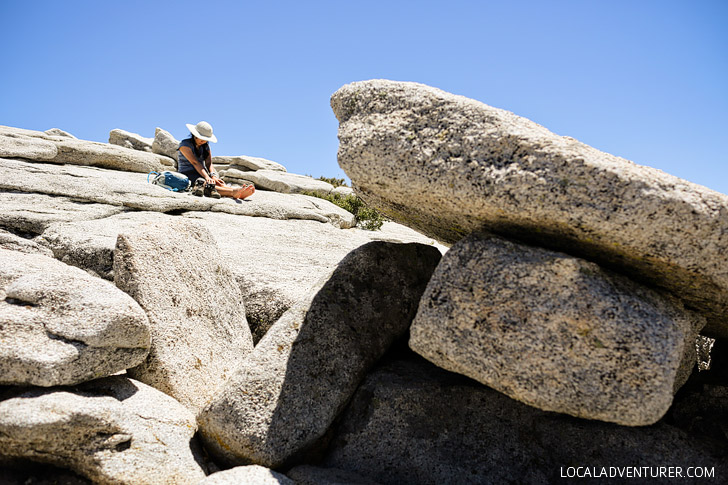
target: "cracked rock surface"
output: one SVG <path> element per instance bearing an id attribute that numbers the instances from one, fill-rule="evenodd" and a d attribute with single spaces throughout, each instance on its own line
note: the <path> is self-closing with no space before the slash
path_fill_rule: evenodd
<path id="1" fill-rule="evenodd" d="M 110 283 L 42 254 L 29 254 L 0 248 L 0 384 L 51 386 L 76 383 L 112 374 L 141 363 L 148 353 L 150 342 L 147 317 L 137 303 L 128 295 Z"/>
<path id="2" fill-rule="evenodd" d="M 119 376 L 92 381 L 72 388 L 35 389 L 28 391 L 6 390 L 0 402 L 0 456 L 8 458 L 24 458 L 69 468 L 99 484 L 196 484 L 205 477 L 193 438 L 196 428 L 193 414 L 172 398 L 142 383 Z"/>

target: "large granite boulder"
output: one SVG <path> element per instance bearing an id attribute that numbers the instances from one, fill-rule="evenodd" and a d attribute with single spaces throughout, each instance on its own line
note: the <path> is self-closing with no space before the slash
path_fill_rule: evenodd
<path id="1" fill-rule="evenodd" d="M 595 264 L 565 254 L 474 233 L 454 245 L 443 258 L 426 290 L 411 329 L 410 347 L 440 367 L 469 376 L 520 401 L 542 409 L 627 425 L 649 425 L 660 419 L 670 406 L 675 390 L 685 382 L 697 360 L 695 342 L 705 319 L 685 310 L 678 299 L 664 296 L 616 274 L 605 271 Z"/>
<path id="2" fill-rule="evenodd" d="M 212 211 L 279 219 L 303 219 L 330 223 L 339 228 L 352 228 L 355 224 L 354 215 L 328 201 L 307 196 L 261 191 L 246 200 L 235 200 L 228 198 L 216 199 L 172 192 L 147 183 L 147 175 L 135 173 L 89 167 L 35 163 L 0 158 L 0 168 L 5 176 L 0 181 L 0 190 L 6 191 L 31 192 L 50 195 L 59 195 L 81 200 L 119 206 L 126 208 L 162 212 L 185 211 Z"/>
<path id="3" fill-rule="evenodd" d="M 302 175 L 273 170 L 258 170 L 243 173 L 244 178 L 254 183 L 257 188 L 274 191 L 282 193 L 293 193 L 314 192 L 323 195 L 327 195 L 333 190 L 333 186 L 327 182 L 315 179 L 309 176 Z M 226 172 L 230 173 L 231 169 Z"/>
<path id="4" fill-rule="evenodd" d="M 242 156 L 213 156 L 212 158 L 213 164 L 227 165 L 232 169 L 246 171 L 269 170 L 287 172 L 286 168 L 282 165 L 276 162 L 258 157 Z"/>
<path id="5" fill-rule="evenodd" d="M 109 144 L 121 146 L 126 148 L 148 152 L 152 152 L 152 145 L 154 138 L 143 137 L 138 134 L 119 129 L 110 130 L 109 139 Z"/>
<path id="6" fill-rule="evenodd" d="M 195 411 L 200 410 L 220 386 L 231 376 L 247 353 L 254 347 L 246 317 L 240 289 L 229 269 L 224 265 L 215 242 L 209 232 L 200 225 L 188 220 L 175 220 L 144 224 L 118 236 L 114 257 L 114 280 L 117 286 L 131 295 L 145 311 L 149 318 L 152 343 L 149 355 L 144 363 L 128 371 L 129 375 L 169 394 Z"/>
<path id="7" fill-rule="evenodd" d="M 0 456 L 7 458 L 22 458 L 69 468 L 99 484 L 196 484 L 205 477 L 205 473 L 198 463 L 201 459 L 193 438 L 196 428 L 193 414 L 169 396 L 139 382 L 118 375 L 66 389 L 58 388 L 43 390 L 7 391 L 0 402 Z"/>
<path id="8" fill-rule="evenodd" d="M 632 274 L 671 291 L 710 317 L 708 332 L 728 337 L 728 265 L 724 254 L 728 253 L 728 196 L 594 149 L 571 138 L 559 136 L 531 121 L 485 104 L 420 84 L 375 80 L 345 85 L 332 96 L 331 104 L 339 122 L 339 162 L 363 200 L 397 221 L 452 244 L 474 230 L 483 228 L 504 235 L 517 237 L 622 268 Z"/>
<path id="9" fill-rule="evenodd" d="M 0 384 L 49 386 L 73 384 L 110 375 L 141 363 L 149 352 L 150 338 L 147 318 L 137 303 L 109 282 L 91 276 L 82 270 L 67 265 L 47 256 L 0 249 Z"/>
<path id="10" fill-rule="evenodd" d="M 172 134 L 161 128 L 157 127 L 155 130 L 155 136 L 152 143 L 152 152 L 170 157 L 176 161 L 178 160 L 178 153 L 177 151 L 180 141 L 176 140 Z"/>
<path id="11" fill-rule="evenodd" d="M 435 248 L 418 244 L 399 244 L 372 242 L 353 251 L 342 260 L 330 276 L 323 278 L 306 299 L 288 310 L 275 324 L 198 418 L 201 434 L 208 450 L 220 459 L 232 464 L 253 463 L 276 468 L 309 452 L 319 443 L 368 370 L 397 338 L 407 331 L 423 290 L 441 255 Z"/>
<path id="12" fill-rule="evenodd" d="M 258 465 L 250 465 L 246 466 L 241 466 L 211 474 L 198 484 L 201 485 L 239 485 L 243 484 L 266 485 L 295 485 L 297 483 L 282 474 Z"/>
<path id="13" fill-rule="evenodd" d="M 607 483 L 625 483 L 624 473 L 659 474 L 661 467 L 681 467 L 684 480 L 689 467 L 706 467 L 714 472 L 712 479 L 708 477 L 700 483 L 723 483 L 726 466 L 726 445 L 698 439 L 664 422 L 647 427 L 628 427 L 596 421 L 584 420 L 538 410 L 515 401 L 500 393 L 464 377 L 444 371 L 418 358 L 393 359 L 370 374 L 358 389 L 342 418 L 321 466 L 352 471 L 382 484 L 415 485 L 477 483 L 512 483 L 527 484 L 564 483 L 569 473 L 574 473 L 576 467 L 588 467 L 591 474 L 607 472 L 597 481 Z"/>
<path id="14" fill-rule="evenodd" d="M 0 213 L 0 227 L 4 227 L 19 233 L 40 234 L 50 225 L 60 222 L 84 221 L 107 217 L 122 212 L 121 207 L 106 204 L 90 203 L 68 197 L 47 195 L 35 193 L 13 192 L 7 192 L 0 190 L 0 205 L 4 209 Z"/>

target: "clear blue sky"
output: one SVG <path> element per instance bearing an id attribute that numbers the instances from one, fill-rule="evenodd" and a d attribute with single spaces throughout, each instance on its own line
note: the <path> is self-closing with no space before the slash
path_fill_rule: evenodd
<path id="1" fill-rule="evenodd" d="M 209 120 L 220 142 L 213 146 L 213 154 L 258 156 L 277 161 L 296 173 L 342 177 L 345 173 L 336 165 L 337 123 L 328 103 L 331 94 L 345 83 L 376 78 L 421 82 L 523 115 L 562 135 L 569 135 L 597 148 L 728 194 L 728 1 L 691 0 L 409 1 L 166 1 L 37 1 L 4 0 L 0 2 L 2 61 L 0 76 L 0 124 L 39 130 L 58 127 L 87 140 L 108 141 L 108 132 L 116 127 L 151 137 L 157 125 L 182 138 L 187 134 L 184 124 Z"/>

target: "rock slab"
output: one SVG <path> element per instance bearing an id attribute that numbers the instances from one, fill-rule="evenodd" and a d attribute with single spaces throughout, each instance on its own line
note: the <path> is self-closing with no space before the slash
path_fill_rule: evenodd
<path id="1" fill-rule="evenodd" d="M 704 319 L 684 310 L 679 300 L 661 295 L 622 276 L 604 271 L 597 265 L 565 254 L 512 242 L 496 237 L 474 233 L 454 245 L 443 258 L 426 290 L 411 329 L 410 347 L 440 367 L 469 376 L 524 403 L 546 410 L 633 426 L 653 424 L 665 414 L 678 387 L 684 383 L 696 363 L 695 341 Z"/>
<path id="2" fill-rule="evenodd" d="M 137 381 L 117 376 L 85 383 L 73 389 L 32 390 L 18 393 L 0 401 L 0 456 L 23 458 L 69 468 L 98 484 L 196 484 L 206 476 L 198 463 L 192 439 L 196 429 L 194 415 L 170 397 Z"/>
<path id="3" fill-rule="evenodd" d="M 258 465 L 250 465 L 246 466 L 241 466 L 212 474 L 205 478 L 199 485 L 237 485 L 244 484 L 267 485 L 297 485 L 294 481 L 282 474 Z"/>
<path id="4" fill-rule="evenodd" d="M 558 136 L 532 121 L 470 99 L 416 83 L 374 80 L 349 84 L 335 92 L 330 102 L 339 121 L 339 161 L 362 199 L 395 220 L 451 244 L 480 228 L 511 237 L 523 238 L 598 262 L 620 266 L 634 276 L 668 289 L 710 317 L 708 332 L 728 337 L 728 196 L 597 150 L 568 137 Z"/>
<path id="5" fill-rule="evenodd" d="M 131 149 L 148 152 L 152 152 L 152 144 L 154 140 L 153 138 L 142 137 L 141 135 L 123 130 L 119 129 L 110 130 L 109 139 L 109 143 Z"/>
<path id="6" fill-rule="evenodd" d="M 149 317 L 152 342 L 150 353 L 145 362 L 129 371 L 129 375 L 176 398 L 196 412 L 204 406 L 217 389 L 234 373 L 242 358 L 253 349 L 252 337 L 247 323 L 240 289 L 229 269 L 223 264 L 216 244 L 210 233 L 199 224 L 186 220 L 178 220 L 144 224 L 129 232 L 119 234 L 114 255 L 114 280 L 117 286 L 132 296 L 141 306 Z"/>
<path id="7" fill-rule="evenodd" d="M 174 138 L 172 134 L 161 128 L 157 127 L 155 130 L 155 136 L 152 143 L 152 151 L 155 153 L 167 156 L 175 160 L 175 163 L 178 159 L 178 154 L 177 150 L 180 142 Z"/>
<path id="8" fill-rule="evenodd" d="M 688 467 L 713 467 L 716 475 L 699 483 L 723 483 L 727 464 L 725 446 L 699 441 L 692 436 L 663 422 L 649 427 L 628 427 L 596 421 L 589 421 L 537 410 L 467 378 L 440 369 L 423 360 L 404 357 L 384 364 L 370 374 L 358 389 L 342 418 L 321 466 L 348 470 L 385 485 L 438 485 L 508 483 L 528 484 L 565 483 L 561 473 L 569 467 L 618 467 L 625 468 L 681 466 L 685 475 Z M 625 483 L 625 479 L 602 478 L 594 482 Z"/>
<path id="9" fill-rule="evenodd" d="M 328 277 L 324 277 L 305 300 L 291 308 L 277 321 L 199 417 L 200 431 L 208 450 L 222 460 L 234 464 L 253 463 L 275 468 L 310 451 L 325 434 L 368 370 L 381 356 L 394 340 L 407 331 L 425 286 L 440 257 L 438 249 L 418 244 L 399 244 L 372 242 L 352 251 Z"/>
<path id="10" fill-rule="evenodd" d="M 239 177 L 253 182 L 257 188 L 274 191 L 282 193 L 295 193 L 314 192 L 323 195 L 329 194 L 333 190 L 333 186 L 327 182 L 315 179 L 308 176 L 273 170 L 256 170 L 258 171 L 245 172 Z M 227 173 L 234 172 L 230 168 Z"/>
<path id="11" fill-rule="evenodd" d="M 79 269 L 67 265 L 47 256 L 0 249 L 0 384 L 45 386 L 68 385 L 110 375 L 141 363 L 147 355 L 150 347 L 150 336 L 147 317 L 136 302 L 109 282 L 94 277 Z"/>
<path id="12" fill-rule="evenodd" d="M 287 171 L 284 166 L 276 162 L 258 157 L 244 156 L 214 156 L 212 160 L 214 164 L 228 165 L 233 169 L 244 171 L 271 170 L 285 172 Z"/>

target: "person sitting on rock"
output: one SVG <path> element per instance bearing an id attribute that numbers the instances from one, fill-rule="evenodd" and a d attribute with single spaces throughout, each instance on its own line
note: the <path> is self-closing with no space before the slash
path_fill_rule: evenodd
<path id="1" fill-rule="evenodd" d="M 222 196 L 243 199 L 253 194 L 256 188 L 251 184 L 238 188 L 227 186 L 223 180 L 219 178 L 213 166 L 210 147 L 208 142 L 218 142 L 210 124 L 202 120 L 197 125 L 185 124 L 190 131 L 190 136 L 180 142 L 178 149 L 178 171 L 188 177 L 191 183 L 192 195 L 218 198 Z"/>

